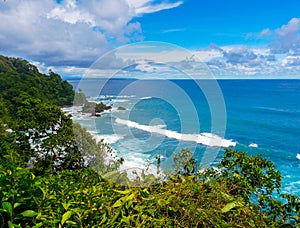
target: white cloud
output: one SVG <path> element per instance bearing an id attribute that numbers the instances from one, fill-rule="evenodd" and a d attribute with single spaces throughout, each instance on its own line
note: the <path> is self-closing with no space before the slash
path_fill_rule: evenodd
<path id="1" fill-rule="evenodd" d="M 95 26 L 96 24 L 93 16 L 87 12 L 83 12 L 79 10 L 77 10 L 75 5 L 73 5 L 67 4 L 67 7 L 59 6 L 58 6 L 53 9 L 47 14 L 47 18 L 52 19 L 59 19 L 65 22 L 72 24 L 81 23 L 79 22 L 90 24 L 88 25 Z"/>
<path id="2" fill-rule="evenodd" d="M 282 62 L 282 66 L 287 67 L 300 67 L 300 57 L 298 56 L 287 56 L 286 58 L 282 59 L 281 64 Z"/>
<path id="3" fill-rule="evenodd" d="M 174 1 L 176 2 L 162 1 L 162 2 L 157 4 L 153 4 L 154 1 L 152 0 L 126 0 L 128 4 L 132 10 L 135 15 L 141 15 L 147 13 L 152 13 L 157 12 L 163 10 L 174 8 L 179 6 L 184 3 L 182 2 L 184 1 Z"/>
<path id="4" fill-rule="evenodd" d="M 235 46 L 230 46 L 220 47 L 213 45 L 212 48 L 220 53 L 223 56 L 214 55 L 211 59 L 207 59 L 206 63 L 208 64 L 211 70 L 215 73 L 216 77 L 220 77 L 233 78 L 237 77 L 239 78 L 243 77 L 252 78 L 266 78 L 289 77 L 295 77 L 295 68 L 286 68 L 289 66 L 295 66 L 298 62 L 297 57 L 292 60 L 287 55 L 283 54 L 273 54 L 269 48 L 253 48 L 242 46 L 239 47 Z M 298 70 L 298 77 L 300 76 Z"/>
<path id="5" fill-rule="evenodd" d="M 128 42 L 142 40 L 143 38 L 141 26 L 139 22 L 132 22 L 133 18 L 141 15 L 175 7 L 181 5 L 181 1 L 171 3 L 163 0 L 159 3 L 153 1 L 115 0 L 91 0 L 87 1 L 63 0 L 59 3 L 55 1 L 41 0 L 29 0 L 25 1 L 17 0 L 11 0 L 7 1 L 0 1 L 0 46 L 1 54 L 20 57 L 35 61 L 43 62 L 47 65 L 58 66 L 65 66 L 88 67 L 92 62 L 114 46 Z"/>
<path id="6" fill-rule="evenodd" d="M 95 31 L 87 24 L 79 21 L 68 23 L 62 20 L 54 19 L 47 17 L 50 11 L 56 8 L 57 4 L 53 1 L 12 1 L 0 2 L 0 19 L 2 23 L 0 25 L 0 32 L 2 35 L 0 38 L 0 48 L 4 54 L 12 55 L 25 58 L 36 61 L 45 62 L 49 65 L 62 64 L 75 61 L 73 64 L 77 64 L 81 61 L 83 65 L 86 64 L 109 48 L 109 45 L 104 34 Z M 67 19 L 71 22 L 71 16 Z"/>
<path id="7" fill-rule="evenodd" d="M 38 67 L 44 72 L 50 68 L 67 75 L 76 75 L 83 74 L 85 69 L 104 53 L 118 45 L 133 41 L 143 40 L 142 27 L 140 23 L 132 20 L 145 14 L 173 8 L 183 4 L 181 0 L 171 1 L 163 0 L 159 1 L 149 0 L 92 0 L 86 1 L 64 0 L 59 3 L 55 1 L 41 0 L 29 0 L 25 1 L 18 0 L 0 1 L 0 46 L 1 54 L 26 58 L 37 63 Z M 273 39 L 272 44 L 267 48 L 257 48 L 242 46 L 227 46 L 219 47 L 215 45 L 205 49 L 201 49 L 189 52 L 178 47 L 170 50 L 162 48 L 153 51 L 151 44 L 135 46 L 135 49 L 126 48 L 127 52 L 120 52 L 117 56 L 113 54 L 106 56 L 107 60 L 102 67 L 102 74 L 107 76 L 107 73 L 131 64 L 139 63 L 137 69 L 144 71 L 157 72 L 156 65 L 150 66 L 142 61 L 154 59 L 158 62 L 169 63 L 182 68 L 189 67 L 202 71 L 203 66 L 201 62 L 207 63 L 214 72 L 221 77 L 246 76 L 252 77 L 263 76 L 286 76 L 290 73 L 295 75 L 300 72 L 300 18 L 292 18 L 288 23 L 273 31 L 267 28 L 261 31 L 257 36 L 262 39 Z M 182 31 L 182 29 L 171 29 L 164 32 L 171 32 Z M 191 61 L 194 54 L 198 58 L 193 62 Z M 99 73 L 99 69 L 95 68 L 93 74 Z M 168 72 L 164 68 L 163 72 Z"/>
<path id="8" fill-rule="evenodd" d="M 109 77 L 115 74 L 117 77 L 152 78 L 183 78 L 187 76 L 198 78 L 209 77 L 211 71 L 216 78 L 258 78 L 299 77 L 300 67 L 300 58 L 296 56 L 289 56 L 285 54 L 272 54 L 269 48 L 251 48 L 243 46 L 239 47 L 235 46 L 229 46 L 207 49 L 200 49 L 192 52 L 175 46 L 171 47 L 166 44 L 165 49 L 162 42 L 156 46 L 149 42 L 140 44 L 125 46 L 103 57 L 85 74 L 89 77 Z M 64 70 L 65 75 L 78 75 L 85 70 L 81 68 L 69 68 Z M 185 75 L 179 72 L 185 72 L 189 75 Z"/>
<path id="9" fill-rule="evenodd" d="M 210 60 L 223 57 L 223 53 L 218 50 L 210 48 L 211 49 L 200 49 L 192 53 L 194 53 L 200 61 L 205 62 L 210 61 Z"/>
<path id="10" fill-rule="evenodd" d="M 300 18 L 293 18 L 285 25 L 283 25 L 279 28 L 275 30 L 275 31 L 277 35 L 277 39 L 272 43 L 271 48 L 274 53 L 285 53 L 296 54 L 300 54 Z"/>

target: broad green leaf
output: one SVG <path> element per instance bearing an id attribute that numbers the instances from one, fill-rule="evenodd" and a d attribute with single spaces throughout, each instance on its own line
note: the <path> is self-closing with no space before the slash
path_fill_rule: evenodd
<path id="1" fill-rule="evenodd" d="M 12 206 L 10 202 L 3 202 L 2 205 L 3 209 L 8 213 L 11 215 L 12 215 Z"/>
<path id="2" fill-rule="evenodd" d="M 20 206 L 21 205 L 23 204 L 21 203 L 15 203 L 13 207 L 14 208 L 16 208 Z"/>
<path id="3" fill-rule="evenodd" d="M 133 199 L 136 195 L 137 192 L 133 192 L 132 194 L 124 196 L 120 198 L 114 203 L 112 207 L 119 207 L 121 206 L 128 201 Z"/>
<path id="4" fill-rule="evenodd" d="M 10 228 L 14 228 L 15 227 L 15 223 L 14 225 L 11 221 L 8 221 L 8 227 Z"/>
<path id="5" fill-rule="evenodd" d="M 70 200 L 69 202 L 65 203 L 62 203 L 62 207 L 63 206 L 65 210 L 68 210 L 69 206 L 72 204 Z"/>
<path id="6" fill-rule="evenodd" d="M 21 215 L 25 217 L 33 217 L 37 215 L 37 213 L 35 211 L 31 210 L 27 210 L 21 213 Z"/>
<path id="7" fill-rule="evenodd" d="M 112 206 L 113 207 L 119 207 L 123 205 L 124 201 L 124 197 L 122 197 L 118 199 Z"/>
<path id="8" fill-rule="evenodd" d="M 36 219 L 40 220 L 42 217 L 42 216 L 41 212 L 39 212 L 36 217 Z"/>
<path id="9" fill-rule="evenodd" d="M 71 217 L 72 213 L 71 211 L 68 211 L 64 213 L 62 217 L 61 223 L 62 225 Z"/>
<path id="10" fill-rule="evenodd" d="M 126 194 L 124 195 L 131 193 L 132 191 L 132 189 L 128 189 L 123 191 L 117 190 L 113 190 L 116 192 L 122 194 Z"/>
<path id="11" fill-rule="evenodd" d="M 76 222 L 72 221 L 66 221 L 66 224 L 77 225 L 78 225 Z M 73 225 L 73 227 L 74 227 L 74 226 Z"/>
<path id="12" fill-rule="evenodd" d="M 235 207 L 236 207 L 236 202 L 231 202 L 227 204 L 222 208 L 221 212 L 224 213 L 228 212 L 229 211 Z"/>
<path id="13" fill-rule="evenodd" d="M 131 201 L 132 200 L 136 197 L 137 193 L 136 191 L 131 194 L 125 197 L 125 202 Z"/>
<path id="14" fill-rule="evenodd" d="M 34 228 L 38 228 L 43 226 L 44 225 L 43 222 L 41 222 L 32 227 Z"/>

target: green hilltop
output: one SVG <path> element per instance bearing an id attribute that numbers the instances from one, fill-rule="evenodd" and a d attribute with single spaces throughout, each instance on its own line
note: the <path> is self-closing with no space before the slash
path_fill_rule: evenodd
<path id="1" fill-rule="evenodd" d="M 0 89 L 2 98 L 6 103 L 11 111 L 15 111 L 16 106 L 21 102 L 24 97 L 31 97 L 39 99 L 43 102 L 61 106 L 66 105 L 72 105 L 74 97 L 74 92 L 72 86 L 68 82 L 63 80 L 59 75 L 55 73 L 50 70 L 48 75 L 43 74 L 38 71 L 37 67 L 31 64 L 27 61 L 19 58 L 13 58 L 2 56 L 0 54 Z"/>

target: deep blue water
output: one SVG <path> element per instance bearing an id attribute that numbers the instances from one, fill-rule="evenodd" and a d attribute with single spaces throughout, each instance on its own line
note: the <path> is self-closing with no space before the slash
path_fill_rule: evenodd
<path id="1" fill-rule="evenodd" d="M 91 97 L 113 105 L 113 111 L 103 115 L 99 118 L 80 118 L 76 120 L 99 137 L 105 137 L 117 151 L 118 155 L 124 157 L 128 166 L 143 167 L 148 161 L 153 162 L 157 154 L 163 155 L 165 159 L 164 167 L 168 169 L 170 165 L 170 159 L 174 151 L 178 151 L 184 147 L 190 147 L 199 161 L 209 152 L 216 162 L 223 153 L 215 147 L 207 146 L 191 141 L 179 140 L 175 137 L 166 137 L 167 133 L 158 129 L 166 129 L 171 131 L 172 135 L 177 132 L 191 138 L 195 135 L 205 132 L 214 134 L 236 143 L 236 149 L 246 151 L 250 154 L 261 154 L 275 163 L 276 168 L 280 170 L 284 177 L 283 184 L 283 191 L 300 195 L 300 160 L 296 158 L 300 151 L 300 80 L 227 80 L 209 81 L 175 80 L 171 81 L 161 80 L 146 80 L 142 81 L 115 79 L 110 81 L 98 80 L 88 80 L 84 81 L 68 80 L 75 87 L 79 87 Z M 135 127 L 116 121 L 116 119 L 129 120 L 143 127 Z M 155 129 L 145 130 L 142 125 L 147 126 L 154 126 Z M 126 107 L 125 111 L 116 110 L 119 106 Z M 218 152 L 215 159 L 215 152 L 209 150 L 214 150 Z"/>

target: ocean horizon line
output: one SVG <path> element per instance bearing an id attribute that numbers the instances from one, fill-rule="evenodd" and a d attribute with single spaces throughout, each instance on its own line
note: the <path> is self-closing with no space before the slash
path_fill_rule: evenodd
<path id="1" fill-rule="evenodd" d="M 135 80 L 154 81 L 168 80 L 173 81 L 189 81 L 187 80 L 194 81 L 199 81 L 204 80 L 209 81 L 207 80 L 228 81 L 239 81 L 243 80 L 248 81 L 266 81 L 270 80 L 281 81 L 287 80 L 292 81 L 290 80 L 299 81 L 300 79 L 300 78 L 136 78 L 108 77 L 79 77 L 81 76 L 75 77 L 67 77 L 63 76 L 64 81 L 65 80 L 128 80 L 137 81 Z"/>

